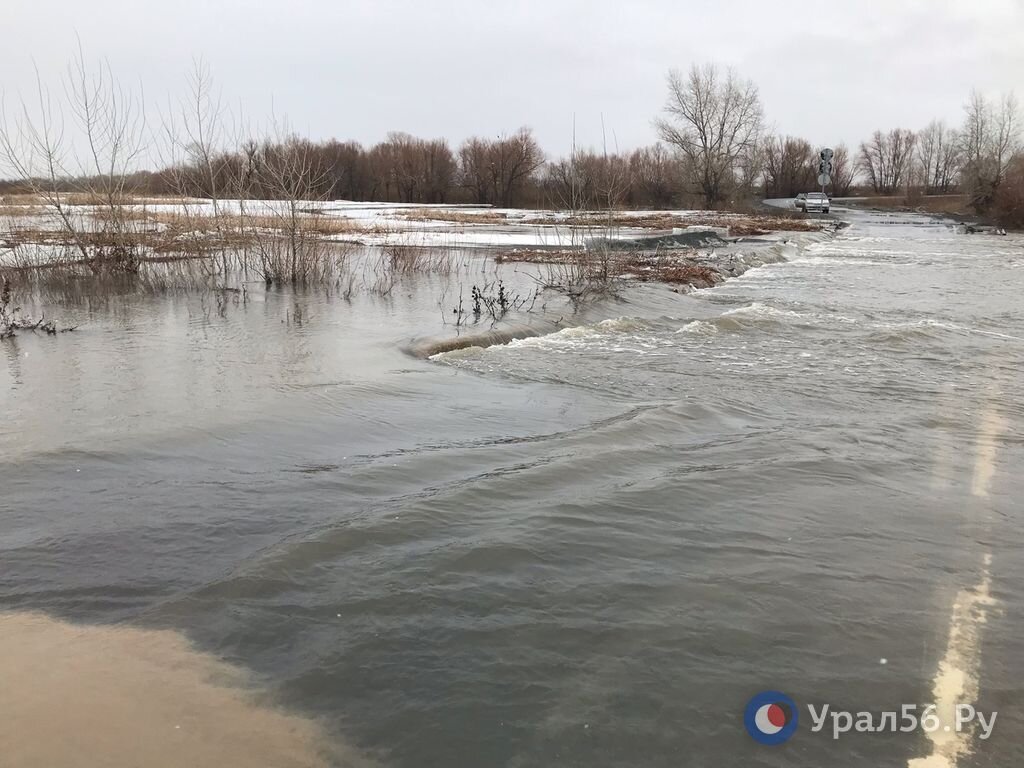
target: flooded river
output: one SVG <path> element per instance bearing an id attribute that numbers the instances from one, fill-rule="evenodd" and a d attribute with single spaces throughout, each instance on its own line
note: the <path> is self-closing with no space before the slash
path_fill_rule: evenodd
<path id="1" fill-rule="evenodd" d="M 412 340 L 447 332 L 454 288 L 439 276 L 411 279 L 386 297 L 274 292 L 219 309 L 193 294 L 118 299 L 66 311 L 82 328 L 55 338 L 25 335 L 0 343 L 0 747 L 18 765 L 255 765 L 508 766 L 1008 766 L 1024 760 L 1024 537 L 1019 500 L 1024 492 L 1024 238 L 961 235 L 945 223 L 907 216 L 854 213 L 838 236 L 710 290 L 683 295 L 652 285 L 634 287 L 576 317 L 545 309 L 562 330 L 483 349 L 478 346 L 421 359 L 405 352 Z M 960 701 L 999 715 L 990 737 L 951 733 L 813 733 L 807 706 L 878 713 L 934 703 L 941 709 Z M 760 745 L 743 729 L 743 709 L 753 693 L 782 690 L 801 706 L 799 731 L 779 748 Z"/>

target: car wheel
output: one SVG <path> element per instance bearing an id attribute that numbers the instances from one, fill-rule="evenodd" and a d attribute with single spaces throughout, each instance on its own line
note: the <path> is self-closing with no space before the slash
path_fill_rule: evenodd
<path id="1" fill-rule="evenodd" d="M 830 209 L 828 208 L 824 208 L 823 211 L 826 214 L 828 214 Z"/>

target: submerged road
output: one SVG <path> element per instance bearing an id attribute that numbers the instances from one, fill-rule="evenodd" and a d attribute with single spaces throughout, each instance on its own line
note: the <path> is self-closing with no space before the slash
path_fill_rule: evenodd
<path id="1" fill-rule="evenodd" d="M 1 349 L 0 613 L 15 627 L 28 610 L 117 633 L 161 629 L 189 638 L 196 653 L 246 669 L 293 718 L 323 724 L 345 763 L 393 766 L 888 766 L 938 768 L 1017 765 L 1024 761 L 1024 531 L 1019 500 L 1024 490 L 1024 238 L 960 235 L 953 226 L 922 217 L 849 211 L 837 237 L 717 287 L 682 296 L 653 285 L 635 287 L 601 309 L 613 320 L 588 319 L 549 335 L 419 360 L 401 354 L 402 342 L 437 320 L 437 286 L 426 280 L 385 301 L 343 302 L 319 295 L 277 297 L 212 320 L 183 297 L 159 297 L 96 310 L 74 339 L 22 339 Z M 743 727 L 744 706 L 762 690 L 780 690 L 796 702 L 800 725 L 782 746 L 760 745 Z M 941 727 L 893 733 L 856 730 L 857 713 L 872 713 L 872 727 L 907 706 L 935 708 Z M 10 675 L 30 655 L 74 653 L 40 628 L 29 644 L 6 649 L 0 673 Z M 943 729 L 959 704 L 996 718 L 990 729 Z M 130 687 L 114 670 L 90 701 Z M 853 715 L 812 729 L 822 707 Z M 199 662 L 175 657 L 180 676 Z M 77 733 L 77 754 L 95 741 Z M 19 706 L 5 695 L 0 716 Z"/>

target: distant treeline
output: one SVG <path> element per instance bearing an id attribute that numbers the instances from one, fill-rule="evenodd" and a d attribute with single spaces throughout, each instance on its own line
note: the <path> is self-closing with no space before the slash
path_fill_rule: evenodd
<path id="1" fill-rule="evenodd" d="M 199 64 L 189 80 L 190 94 L 156 131 L 142 121 L 141 93 L 134 102 L 106 69 L 93 78 L 79 56 L 63 89 L 68 102 L 61 112 L 85 134 L 93 151 L 75 153 L 63 131 L 54 130 L 53 106 L 47 102 L 35 119 L 26 107 L 18 124 L 0 126 L 0 147 L 15 180 L 7 189 L 63 189 L 86 192 L 189 195 L 212 198 L 335 199 L 419 204 L 470 203 L 510 207 L 608 208 L 735 207 L 759 196 L 788 197 L 818 188 L 819 147 L 800 137 L 770 135 L 756 84 L 711 63 L 668 75 L 668 96 L 656 125 L 659 143 L 626 153 L 576 149 L 564 159 L 547 157 L 529 127 L 495 137 L 472 137 L 455 146 L 443 138 L 425 139 L 398 132 L 369 147 L 350 141 L 312 141 L 276 127 L 259 137 L 231 136 L 227 126 L 240 124 L 213 95 L 208 71 Z M 960 129 L 934 121 L 918 132 L 899 128 L 877 132 L 853 149 L 836 145 L 829 191 L 838 197 L 865 191 L 878 195 L 965 194 L 978 213 L 991 213 L 1014 225 L 1024 224 L 1024 169 L 1018 104 L 1012 94 L 993 101 L 976 92 L 970 96 Z M 137 172 L 141 157 L 167 157 L 161 170 Z"/>
<path id="2" fill-rule="evenodd" d="M 505 137 L 468 139 L 453 149 L 445 139 L 422 139 L 403 133 L 392 133 L 384 141 L 368 147 L 353 141 L 315 142 L 295 136 L 261 142 L 245 142 L 238 150 L 206 153 L 192 145 L 189 159 L 158 171 L 128 173 L 124 187 L 136 194 L 276 199 L 288 195 L 281 183 L 285 168 L 303 169 L 310 198 L 422 204 L 479 204 L 509 207 L 597 208 L 602 207 L 670 208 L 686 201 L 684 163 L 661 143 L 625 154 L 606 154 L 589 150 L 576 151 L 571 158 L 549 161 L 528 127 Z M 93 186 L 87 177 L 57 183 L 70 193 Z M 23 181 L 0 182 L 0 193 L 31 188 Z"/>

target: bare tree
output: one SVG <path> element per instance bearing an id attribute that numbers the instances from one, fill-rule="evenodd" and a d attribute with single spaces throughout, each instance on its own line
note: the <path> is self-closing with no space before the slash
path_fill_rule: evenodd
<path id="1" fill-rule="evenodd" d="M 629 158 L 632 201 L 635 205 L 660 207 L 667 207 L 673 204 L 678 195 L 681 171 L 678 164 L 661 143 L 634 151 Z"/>
<path id="2" fill-rule="evenodd" d="M 881 131 L 876 130 L 869 140 L 860 144 L 858 159 L 858 166 L 865 175 L 876 193 L 882 192 L 885 188 L 888 171 L 886 167 L 888 155 L 885 146 L 886 138 Z"/>
<path id="3" fill-rule="evenodd" d="M 391 147 L 390 157 L 393 161 L 393 172 L 396 184 L 399 192 L 400 202 L 410 203 L 420 199 L 422 192 L 421 187 L 423 180 L 422 158 L 419 151 L 417 139 L 409 134 L 401 132 L 393 132 L 388 135 L 387 142 Z"/>
<path id="4" fill-rule="evenodd" d="M 228 256 L 224 246 L 231 223 L 227 219 L 222 201 L 227 197 L 244 198 L 251 189 L 251 178 L 240 172 L 243 164 L 238 162 L 238 154 L 228 150 L 224 137 L 226 111 L 218 94 L 214 92 L 212 73 L 203 59 L 196 59 L 187 77 L 188 92 L 176 108 L 169 110 L 163 121 L 163 129 L 171 156 L 167 176 L 175 193 L 180 197 L 183 216 L 195 238 L 202 238 L 204 223 L 211 222 L 217 234 L 216 242 L 221 246 L 221 270 L 224 276 L 228 271 Z M 212 218 L 191 202 L 191 198 L 203 198 L 210 207 Z M 197 251 L 202 246 L 196 241 Z"/>
<path id="5" fill-rule="evenodd" d="M 8 173 L 14 176 L 37 197 L 43 200 L 56 216 L 83 261 L 91 258 L 90 248 L 83 228 L 71 209 L 64 192 L 65 181 L 73 174 L 65 168 L 67 149 L 62 113 L 55 113 L 52 100 L 36 69 L 37 114 L 33 115 L 30 107 L 23 100 L 16 115 L 12 118 L 4 109 L 0 138 Z"/>
<path id="6" fill-rule="evenodd" d="M 736 180 L 736 173 L 742 157 L 755 149 L 763 125 L 763 112 L 757 88 L 751 81 L 742 79 L 730 68 L 722 72 L 714 63 L 701 66 L 694 65 L 686 76 L 674 69 L 668 76 L 669 95 L 664 109 L 667 117 L 656 122 L 660 137 L 683 154 L 696 177 L 691 181 L 701 194 L 706 207 L 711 208 L 725 199 Z"/>
<path id="7" fill-rule="evenodd" d="M 916 141 L 916 136 L 913 131 L 902 129 L 893 129 L 888 136 L 888 167 L 890 171 L 890 185 L 892 190 L 896 191 L 905 183 L 907 174 L 912 162 L 914 148 Z"/>
<path id="8" fill-rule="evenodd" d="M 108 254 L 122 267 L 131 270 L 138 264 L 137 242 L 125 205 L 132 191 L 129 187 L 135 164 L 143 150 L 144 114 L 142 97 L 124 89 L 114 77 L 108 63 L 102 62 L 93 73 L 87 67 L 83 51 L 80 45 L 78 54 L 69 67 L 67 91 L 71 110 L 82 130 L 86 146 L 85 161 L 79 163 L 79 177 L 84 176 L 83 189 L 94 201 L 98 200 L 105 208 L 104 227 L 109 237 Z"/>
<path id="9" fill-rule="evenodd" d="M 993 104 L 978 92 L 973 91 L 966 107 L 965 125 L 962 133 L 963 177 L 964 185 L 974 207 L 980 212 L 988 210 L 994 201 L 1010 160 L 1020 147 L 1020 119 L 1018 103 L 1013 94 L 1006 94 Z"/>
<path id="10" fill-rule="evenodd" d="M 1004 177 L 1008 165 L 1011 159 L 1021 148 L 1020 139 L 1021 126 L 1018 100 L 1012 92 L 1002 96 L 995 111 L 995 122 L 993 134 L 993 140 L 991 152 L 995 161 L 997 184 Z"/>
<path id="11" fill-rule="evenodd" d="M 758 141 L 740 155 L 737 169 L 735 190 L 738 196 L 749 200 L 755 197 L 758 185 L 763 181 L 766 159 L 766 150 L 764 144 Z"/>
<path id="12" fill-rule="evenodd" d="M 371 175 L 366 150 L 358 143 L 353 141 L 343 142 L 331 140 L 321 147 L 325 179 L 329 186 L 328 195 L 333 198 L 343 198 L 349 200 L 365 200 L 372 199 L 371 186 Z"/>
<path id="13" fill-rule="evenodd" d="M 446 140 L 442 139 L 436 139 L 428 141 L 421 141 L 419 147 L 422 157 L 423 180 L 422 185 L 425 203 L 445 203 L 454 184 L 457 168 L 456 160 Z"/>
<path id="14" fill-rule="evenodd" d="M 860 168 L 868 178 L 875 192 L 879 194 L 890 194 L 898 190 L 905 181 L 909 170 L 915 143 L 915 133 L 905 129 L 894 129 L 886 133 L 875 131 L 870 140 L 860 144 L 859 160 Z"/>
<path id="15" fill-rule="evenodd" d="M 581 206 L 576 204 L 579 176 L 576 161 L 578 153 L 574 150 L 569 158 L 563 158 L 548 163 L 543 176 L 542 185 L 551 205 L 568 210 L 576 210 Z"/>
<path id="16" fill-rule="evenodd" d="M 529 128 L 524 127 L 510 136 L 500 138 L 492 145 L 490 165 L 496 200 L 504 207 L 511 207 L 517 202 L 525 183 L 544 163 L 544 154 Z"/>
<path id="17" fill-rule="evenodd" d="M 390 162 L 390 172 L 395 182 L 401 202 L 444 203 L 454 183 L 456 164 L 454 157 L 446 141 L 442 139 L 428 141 L 403 133 L 390 133 L 387 142 L 388 150 L 384 155 Z"/>
<path id="18" fill-rule="evenodd" d="M 492 196 L 490 165 L 490 146 L 488 141 L 477 137 L 473 137 L 464 141 L 459 150 L 459 176 L 462 185 L 470 191 L 475 202 L 479 204 L 486 204 L 493 201 Z"/>
<path id="19" fill-rule="evenodd" d="M 376 144 L 369 152 L 367 160 L 371 179 L 371 190 L 370 199 L 385 202 L 398 200 L 398 183 L 396 165 L 397 161 L 394 154 L 395 146 L 387 142 Z"/>
<path id="20" fill-rule="evenodd" d="M 1024 227 L 1024 153 L 1017 153 L 1009 162 L 1001 184 L 997 190 L 993 208 L 995 216 L 1004 226 L 1019 228 Z"/>
<path id="21" fill-rule="evenodd" d="M 814 188 L 816 179 L 818 156 L 808 141 L 799 138 L 778 136 L 769 138 L 764 144 L 765 160 L 764 164 L 765 194 L 769 197 L 790 197 Z"/>
<path id="22" fill-rule="evenodd" d="M 855 175 L 855 170 L 849 149 L 845 144 L 840 144 L 835 148 L 833 157 L 832 186 L 833 194 L 842 197 L 847 196 L 853 183 Z"/>
<path id="23" fill-rule="evenodd" d="M 56 105 L 36 72 L 37 105 L 34 111 L 23 100 L 13 120 L 5 112 L 0 123 L 0 147 L 10 172 L 43 201 L 55 216 L 71 247 L 96 269 L 111 267 L 128 273 L 137 269 L 140 243 L 127 202 L 133 189 L 136 166 L 142 154 L 145 123 L 142 94 L 123 88 L 105 62 L 90 70 L 80 45 L 76 56 L 68 66 L 63 85 L 65 101 Z M 79 199 L 99 206 L 102 212 L 87 219 L 73 210 L 68 191 L 79 194 Z"/>
<path id="24" fill-rule="evenodd" d="M 957 132 L 948 128 L 943 121 L 933 121 L 918 133 L 916 158 L 925 194 L 947 194 L 953 186 L 958 169 L 960 156 L 959 139 Z"/>
<path id="25" fill-rule="evenodd" d="M 493 203 L 508 207 L 515 205 L 519 200 L 526 185 L 544 163 L 544 154 L 530 130 L 524 127 L 512 135 L 492 141 L 475 137 L 466 140 L 461 146 L 459 152 L 460 177 L 463 185 L 472 192 L 476 202 L 482 204 Z"/>

